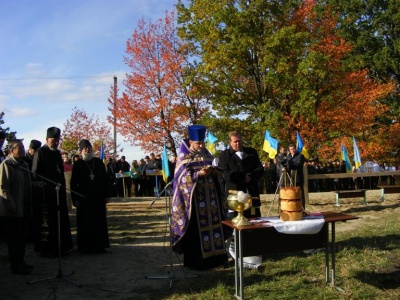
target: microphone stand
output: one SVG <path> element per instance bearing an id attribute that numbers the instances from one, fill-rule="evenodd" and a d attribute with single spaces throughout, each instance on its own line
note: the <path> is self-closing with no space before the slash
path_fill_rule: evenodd
<path id="1" fill-rule="evenodd" d="M 28 172 L 56 186 L 55 187 L 57 198 L 57 218 L 58 252 L 58 271 L 57 275 L 37 280 L 28 281 L 27 283 L 29 284 L 56 279 L 63 279 L 79 287 L 83 286 L 79 283 L 74 281 L 67 276 L 75 273 L 73 272 L 69 274 L 64 275 L 62 271 L 61 256 L 61 239 L 60 234 L 61 236 L 60 221 L 60 202 L 59 191 L 61 187 L 62 187 L 60 183 L 53 181 L 30 170 L 16 165 L 8 164 L 22 171 Z M 84 198 L 88 198 L 70 189 L 68 189 L 64 186 L 65 189 Z"/>
<path id="2" fill-rule="evenodd" d="M 42 279 L 29 281 L 27 283 L 29 284 L 56 279 L 63 279 L 77 286 L 78 287 L 82 287 L 82 285 L 68 277 L 68 275 L 70 275 L 74 274 L 74 272 L 64 275 L 62 271 L 61 256 L 61 240 L 60 233 L 61 235 L 60 228 L 60 205 L 59 192 L 61 185 L 57 182 L 55 189 L 56 189 L 57 199 L 57 221 L 58 243 L 58 271 L 57 275 L 48 277 Z"/>
<path id="3" fill-rule="evenodd" d="M 165 280 L 169 280 L 169 289 L 172 290 L 172 283 L 174 279 L 183 278 L 196 278 L 200 275 L 191 275 L 185 274 L 185 272 L 183 276 L 177 276 L 174 274 L 172 258 L 172 245 L 171 222 L 171 192 L 169 192 L 167 196 L 167 190 L 177 179 L 183 170 L 176 176 L 175 176 L 173 180 L 167 183 L 165 187 L 160 193 L 161 196 L 164 192 L 165 194 L 166 219 L 168 223 L 170 233 L 169 248 L 169 268 L 168 275 L 164 276 L 159 275 L 157 276 L 147 276 L 144 278 L 148 279 Z M 190 158 L 190 160 L 186 163 L 188 164 L 199 154 L 196 151 Z M 158 198 L 157 198 L 152 201 L 149 207 L 153 207 L 152 206 Z"/>

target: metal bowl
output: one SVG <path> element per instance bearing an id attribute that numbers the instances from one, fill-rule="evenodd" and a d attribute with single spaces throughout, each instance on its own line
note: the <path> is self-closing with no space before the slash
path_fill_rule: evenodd
<path id="1" fill-rule="evenodd" d="M 238 200 L 238 198 L 237 194 L 230 194 L 227 199 L 227 203 L 229 208 L 234 211 L 238 212 L 238 214 L 233 220 L 232 218 L 232 223 L 237 226 L 241 226 L 250 225 L 252 224 L 248 222 L 247 218 L 244 217 L 242 213 L 246 210 L 252 207 L 252 197 L 249 195 L 245 202 L 241 201 Z"/>

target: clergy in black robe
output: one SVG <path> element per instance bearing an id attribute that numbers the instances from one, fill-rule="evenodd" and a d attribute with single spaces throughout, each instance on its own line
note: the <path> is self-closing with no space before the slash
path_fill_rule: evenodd
<path id="1" fill-rule="evenodd" d="M 77 209 L 77 245 L 80 252 L 89 254 L 94 253 L 104 253 L 106 248 L 110 248 L 106 212 L 106 205 L 109 201 L 110 195 L 108 178 L 105 164 L 99 158 L 94 157 L 92 146 L 88 140 L 84 139 L 79 142 L 79 150 L 83 159 L 76 161 L 73 167 L 71 180 L 72 200 L 74 205 Z"/>
<path id="2" fill-rule="evenodd" d="M 36 184 L 41 189 L 40 193 L 41 197 L 33 199 L 34 211 L 35 235 L 34 239 L 35 250 L 41 252 L 46 256 L 57 256 L 59 252 L 58 231 L 58 224 L 60 227 L 60 251 L 62 255 L 72 249 L 72 238 L 66 198 L 65 179 L 64 174 L 62 157 L 58 147 L 61 130 L 55 127 L 51 127 L 47 129 L 46 144 L 37 150 L 33 158 L 32 167 L 32 172 L 36 174 L 34 177 Z M 58 209 L 59 208 L 60 217 L 58 220 Z"/>

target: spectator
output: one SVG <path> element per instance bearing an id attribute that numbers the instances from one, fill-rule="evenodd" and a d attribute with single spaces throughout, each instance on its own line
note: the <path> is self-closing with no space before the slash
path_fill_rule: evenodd
<path id="1" fill-rule="evenodd" d="M 141 171 L 140 167 L 136 159 L 132 161 L 131 170 L 130 168 L 132 183 L 134 191 L 134 196 L 137 197 L 139 196 L 140 183 Z"/>
<path id="2" fill-rule="evenodd" d="M 303 166 L 305 160 L 303 154 L 297 152 L 295 145 L 291 144 L 290 146 L 289 144 L 289 153 L 287 157 L 287 167 L 288 167 L 287 171 L 289 176 L 290 176 L 291 180 L 290 180 L 292 185 L 301 187 L 302 193 L 302 202 L 303 210 L 305 210 L 304 184 Z"/>
<path id="3" fill-rule="evenodd" d="M 0 130 L 0 164 L 4 159 L 5 161 L 6 156 L 4 152 L 3 153 L 3 148 L 5 140 L 5 132 Z"/>
<path id="4" fill-rule="evenodd" d="M 286 166 L 287 162 L 286 159 L 287 155 L 287 151 L 286 147 L 282 146 L 279 149 L 279 153 L 275 156 L 277 167 L 277 172 L 279 187 L 282 187 L 283 183 L 284 183 L 285 179 L 283 178 L 282 171 Z"/>
<path id="5" fill-rule="evenodd" d="M 146 173 L 147 165 L 145 159 L 141 159 L 139 162 L 140 172 L 140 187 L 139 192 L 140 196 L 148 196 L 148 191 L 147 186 L 148 178 L 146 177 Z"/>
<path id="6" fill-rule="evenodd" d="M 31 140 L 28 150 L 25 155 L 24 159 L 27 164 L 28 164 L 29 170 L 31 170 L 32 166 L 33 157 L 36 151 L 40 148 L 42 143 L 40 141 L 36 140 L 32 139 L 34 140 Z"/>
<path id="7" fill-rule="evenodd" d="M 40 148 L 42 143 L 40 141 L 36 140 L 31 140 L 28 150 L 25 155 L 24 159 L 25 161 L 28 165 L 29 171 L 31 171 L 32 167 L 33 158 L 36 151 Z M 33 210 L 32 215 L 27 226 L 27 240 L 30 241 L 34 241 L 35 239 L 34 222 L 35 217 L 41 215 L 40 212 Z M 37 203 L 38 200 L 37 200 L 40 196 L 40 190 L 36 185 L 32 185 L 32 203 Z M 32 177 L 32 173 L 30 172 L 31 177 Z"/>
<path id="8" fill-rule="evenodd" d="M 9 143 L 9 155 L 0 165 L 0 214 L 1 220 L 6 236 L 8 247 L 8 254 L 12 273 L 25 275 L 31 273 L 33 266 L 26 264 L 24 259 L 25 255 L 26 235 L 26 226 L 28 221 L 31 216 L 31 178 L 27 164 L 24 160 L 25 153 L 24 146 L 21 140 L 14 140 Z"/>
<path id="9" fill-rule="evenodd" d="M 129 173 L 130 171 L 130 165 L 126 160 L 125 156 L 121 156 L 121 159 L 118 160 L 116 164 L 116 168 L 115 169 L 116 173 L 119 173 L 123 176 L 119 178 L 117 178 L 117 186 L 119 197 L 125 197 L 126 195 L 131 198 L 131 195 L 132 181 L 130 177 L 124 176 L 124 173 Z"/>
<path id="10" fill-rule="evenodd" d="M 159 180 L 158 182 L 159 178 L 154 175 L 156 174 L 152 174 L 158 172 L 158 170 L 161 170 L 161 160 L 156 158 L 155 154 L 154 153 L 150 153 L 150 157 L 146 156 L 147 159 L 148 157 L 147 164 L 147 171 L 152 171 L 150 172 L 146 172 L 146 175 L 148 179 L 147 184 L 148 192 L 149 196 L 154 196 L 157 194 L 156 191 L 156 185 L 158 189 Z"/>
<path id="11" fill-rule="evenodd" d="M 245 217 L 260 217 L 261 213 L 260 208 L 261 204 L 260 199 L 260 194 L 258 182 L 263 175 L 264 170 L 257 152 L 254 148 L 244 147 L 241 135 L 238 132 L 234 131 L 229 133 L 229 148 L 220 153 L 218 166 L 222 171 L 225 184 L 225 197 L 228 197 L 228 190 L 233 190 L 242 191 L 249 194 L 254 197 L 251 209 L 244 212 Z"/>
<path id="12" fill-rule="evenodd" d="M 110 188 L 110 196 L 113 197 L 117 197 L 118 195 L 117 185 L 116 178 L 116 172 L 115 170 L 116 168 L 114 160 L 112 157 L 109 157 L 108 161 L 107 162 L 107 174 L 109 181 L 108 183 Z"/>

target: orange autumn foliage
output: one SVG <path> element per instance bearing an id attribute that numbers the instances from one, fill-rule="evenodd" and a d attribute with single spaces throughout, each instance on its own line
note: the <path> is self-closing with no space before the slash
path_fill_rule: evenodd
<path id="1" fill-rule="evenodd" d="M 176 156 L 176 149 L 180 143 L 181 137 L 187 137 L 187 126 L 196 122 L 205 110 L 203 99 L 198 99 L 191 96 L 190 86 L 186 85 L 186 77 L 188 66 L 184 52 L 184 46 L 178 38 L 174 22 L 174 13 L 166 13 L 165 18 L 153 23 L 140 20 L 131 38 L 127 41 L 125 63 L 129 66 L 131 71 L 126 76 L 124 83 L 126 89 L 122 96 L 114 100 L 113 96 L 109 97 L 110 110 L 116 121 L 117 130 L 123 135 L 126 141 L 149 152 L 161 152 L 165 141 L 169 151 Z"/>
<path id="2" fill-rule="evenodd" d="M 324 67 L 325 73 L 323 79 L 316 76 L 314 82 L 310 79 L 315 86 L 314 119 L 306 115 L 294 116 L 289 112 L 284 116 L 292 133 L 291 139 L 295 141 L 295 133 L 298 129 L 308 149 L 312 149 L 313 157 L 325 160 L 335 158 L 339 159 L 342 143 L 346 148 L 349 155 L 353 155 L 352 136 L 356 138 L 362 160 L 382 159 L 388 156 L 387 150 L 400 130 L 399 125 L 377 126 L 377 119 L 388 111 L 389 107 L 381 102 L 394 89 L 394 85 L 390 83 L 386 84 L 380 84 L 368 78 L 368 70 L 356 70 L 350 71 L 345 68 L 344 61 L 345 56 L 352 49 L 351 45 L 338 35 L 336 31 L 336 20 L 328 8 L 321 16 L 317 16 L 313 8 L 316 2 L 315 0 L 305 0 L 302 7 L 297 11 L 293 18 L 293 22 L 297 27 L 299 31 L 307 29 L 313 42 L 310 50 L 323 55 L 326 59 Z"/>

